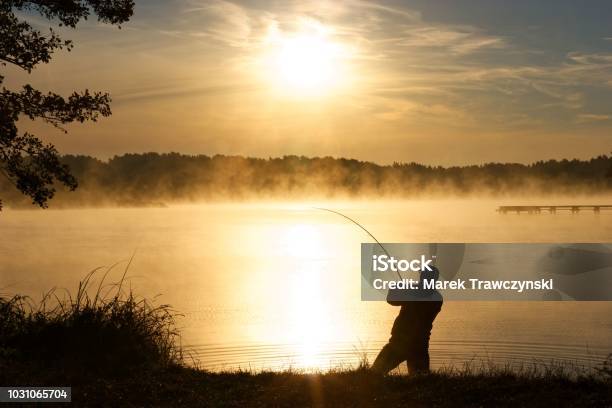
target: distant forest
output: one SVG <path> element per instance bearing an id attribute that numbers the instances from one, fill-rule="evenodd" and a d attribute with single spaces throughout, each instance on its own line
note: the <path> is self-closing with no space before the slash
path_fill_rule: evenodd
<path id="1" fill-rule="evenodd" d="M 219 200 L 387 197 L 407 198 L 431 195 L 435 196 L 559 194 L 579 194 L 612 193 L 612 156 L 603 155 L 589 160 L 559 160 L 540 161 L 532 164 L 496 163 L 451 167 L 430 166 L 414 163 L 397 163 L 385 165 L 343 158 L 288 156 L 267 159 L 217 155 L 213 156 L 195 155 L 146 153 L 117 156 L 107 161 L 87 156 L 65 155 L 62 159 L 70 168 L 79 181 L 79 187 L 75 192 L 59 191 L 50 203 L 50 207 L 84 205 L 161 205 L 171 202 L 184 202 L 204 200 Z M 5 179 L 0 179 L 0 195 L 7 206 L 29 205 L 28 199 L 19 194 Z"/>

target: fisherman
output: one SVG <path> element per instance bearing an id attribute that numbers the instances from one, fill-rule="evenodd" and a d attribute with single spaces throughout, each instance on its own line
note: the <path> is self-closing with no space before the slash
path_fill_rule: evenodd
<path id="1" fill-rule="evenodd" d="M 425 279 L 432 279 L 437 280 L 439 276 L 439 270 L 432 265 L 429 270 L 422 271 L 420 275 L 419 290 L 390 290 L 387 295 L 387 302 L 394 306 L 401 306 L 400 312 L 394 323 L 389 341 L 380 352 L 372 366 L 372 371 L 382 374 L 386 374 L 405 360 L 410 374 L 429 371 L 429 340 L 433 322 L 441 309 L 443 301 L 441 294 L 436 289 L 423 289 L 423 283 Z"/>

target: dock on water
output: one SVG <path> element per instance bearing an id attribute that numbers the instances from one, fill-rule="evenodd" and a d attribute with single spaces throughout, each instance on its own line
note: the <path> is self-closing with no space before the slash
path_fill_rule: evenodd
<path id="1" fill-rule="evenodd" d="M 498 207 L 497 212 L 504 214 L 511 212 L 519 214 L 524 212 L 530 214 L 538 214 L 544 211 L 554 214 L 560 211 L 567 211 L 573 214 L 579 213 L 581 210 L 592 211 L 595 213 L 599 213 L 604 210 L 612 210 L 612 205 L 529 205 L 527 206 L 502 206 Z"/>

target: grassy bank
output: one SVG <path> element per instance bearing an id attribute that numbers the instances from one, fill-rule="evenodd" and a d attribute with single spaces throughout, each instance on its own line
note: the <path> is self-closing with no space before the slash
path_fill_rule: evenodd
<path id="1" fill-rule="evenodd" d="M 81 283 L 75 297 L 67 296 L 61 299 L 52 292 L 36 305 L 23 297 L 0 298 L 0 386 L 72 386 L 74 404 L 91 406 L 285 406 L 290 407 L 313 406 L 449 406 L 612 406 L 612 386 L 610 366 L 603 366 L 598 373 L 571 375 L 560 366 L 547 369 L 513 370 L 490 367 L 484 370 L 449 370 L 416 376 L 380 376 L 370 373 L 365 364 L 358 369 L 309 374 L 292 371 L 279 373 L 261 372 L 257 373 L 243 372 L 214 373 L 192 368 L 185 364 L 174 325 L 174 314 L 168 306 L 155 306 L 123 290 L 121 283 L 108 286 L 90 284 L 91 274 Z M 95 286 L 93 295 L 88 295 L 90 286 Z"/>
<path id="2" fill-rule="evenodd" d="M 603 407 L 612 405 L 612 388 L 610 383 L 594 377 L 571 379 L 561 376 L 532 377 L 506 373 L 460 374 L 436 373 L 412 377 L 396 376 L 383 377 L 372 374 L 365 369 L 317 374 L 303 374 L 291 372 L 275 373 L 213 373 L 179 366 L 135 371 L 129 375 L 115 376 L 86 375 L 86 368 L 81 372 L 58 370 L 49 371 L 41 364 L 12 365 L 0 372 L 0 383 L 4 385 L 71 385 L 73 390 L 73 402 L 79 405 L 100 406 L 182 406 L 233 407 L 372 406 L 386 407 L 395 406 L 418 407 L 497 406 L 508 407 L 525 406 L 548 407 L 552 406 L 585 407 Z"/>

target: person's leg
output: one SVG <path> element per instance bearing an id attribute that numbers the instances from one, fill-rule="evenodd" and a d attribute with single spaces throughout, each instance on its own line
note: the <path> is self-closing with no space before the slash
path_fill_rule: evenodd
<path id="1" fill-rule="evenodd" d="M 405 358 L 402 354 L 398 347 L 390 342 L 384 346 L 380 352 L 372 365 L 371 370 L 377 373 L 382 374 L 386 374 L 393 369 L 399 365 Z"/>
<path id="2" fill-rule="evenodd" d="M 420 348 L 409 354 L 406 361 L 408 369 L 409 374 L 424 373 L 429 372 L 430 368 L 430 362 L 428 350 L 428 346 L 424 348 Z"/>

